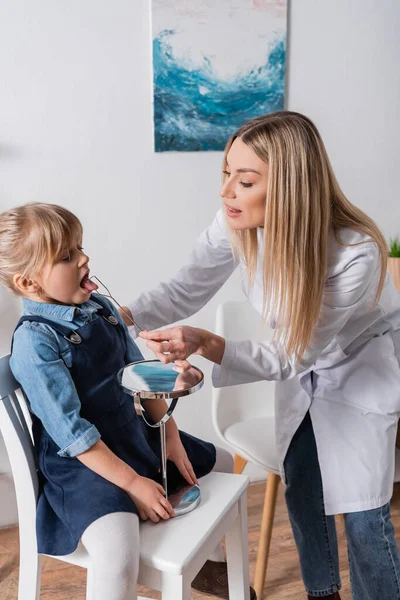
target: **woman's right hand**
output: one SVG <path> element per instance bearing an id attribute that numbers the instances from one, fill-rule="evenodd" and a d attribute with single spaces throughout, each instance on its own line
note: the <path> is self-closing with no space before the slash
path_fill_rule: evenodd
<path id="1" fill-rule="evenodd" d="M 225 349 L 225 339 L 206 330 L 184 325 L 162 330 L 142 331 L 138 334 L 141 338 L 147 340 L 146 346 L 152 350 L 160 361 L 165 364 L 180 361 L 185 361 L 191 354 L 198 354 L 217 364 L 221 364 Z"/>
<path id="2" fill-rule="evenodd" d="M 162 486 L 156 482 L 148 478 L 136 474 L 133 481 L 126 490 L 128 494 L 137 507 L 142 520 L 150 520 L 156 523 L 161 519 L 167 520 L 171 517 L 175 516 L 174 510 L 168 501 L 165 496 L 165 492 Z"/>

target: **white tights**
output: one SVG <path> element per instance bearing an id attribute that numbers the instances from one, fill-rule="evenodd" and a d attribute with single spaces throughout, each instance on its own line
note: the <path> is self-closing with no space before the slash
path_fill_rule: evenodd
<path id="1" fill-rule="evenodd" d="M 104 516 L 96 520 L 84 531 L 81 540 L 91 559 L 93 582 L 93 598 L 97 600 L 137 600 L 137 582 L 139 562 L 139 519 L 135 514 L 126 512 L 116 512 Z M 230 453 L 223 449 L 217 447 L 216 463 L 212 471 L 233 473 L 233 459 Z M 209 558 L 215 561 L 223 561 L 224 557 L 221 545 L 219 545 Z"/>
<path id="2" fill-rule="evenodd" d="M 81 540 L 91 559 L 93 588 L 92 595 L 93 600 L 137 600 L 137 593 L 136 589 L 139 565 L 139 520 L 136 514 L 127 512 L 116 512 L 101 517 L 95 521 L 84 531 Z"/>

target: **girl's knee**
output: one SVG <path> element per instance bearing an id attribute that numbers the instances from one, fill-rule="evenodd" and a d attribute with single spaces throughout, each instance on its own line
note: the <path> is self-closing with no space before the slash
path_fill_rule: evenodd
<path id="1" fill-rule="evenodd" d="M 233 473 L 234 469 L 234 461 L 232 456 L 230 452 L 220 447 L 216 447 L 216 461 L 214 466 L 213 471 L 224 473 Z"/>
<path id="2" fill-rule="evenodd" d="M 97 573 L 101 572 L 101 575 L 111 579 L 119 580 L 121 582 L 126 581 L 127 583 L 132 581 L 136 582 L 139 568 L 139 555 L 137 547 L 135 552 L 112 554 L 110 553 L 107 560 L 102 560 L 97 564 L 92 566 Z"/>
<path id="3" fill-rule="evenodd" d="M 139 561 L 140 550 L 139 525 L 139 520 L 136 514 L 129 513 L 118 512 L 106 515 L 91 524 L 84 533 L 82 537 L 82 542 L 91 558 L 93 566 L 106 570 L 109 574 L 110 570 L 125 574 L 130 571 Z"/>

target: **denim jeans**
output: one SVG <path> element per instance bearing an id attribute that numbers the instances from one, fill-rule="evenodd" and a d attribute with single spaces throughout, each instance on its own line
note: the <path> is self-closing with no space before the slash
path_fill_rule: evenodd
<path id="1" fill-rule="evenodd" d="M 287 483 L 285 496 L 295 540 L 299 554 L 303 581 L 308 594 L 317 597 L 324 597 L 339 591 L 341 586 L 339 568 L 337 540 L 334 517 L 325 515 L 322 484 L 315 439 L 310 416 L 308 412 L 292 441 L 285 460 L 285 471 Z M 376 509 L 344 514 L 347 541 L 353 600 L 400 600 L 400 557 L 393 526 L 390 519 L 390 508 L 388 504 Z"/>

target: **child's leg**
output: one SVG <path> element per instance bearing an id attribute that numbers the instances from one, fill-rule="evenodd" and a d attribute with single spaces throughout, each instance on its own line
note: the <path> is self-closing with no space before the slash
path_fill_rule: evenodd
<path id="1" fill-rule="evenodd" d="M 139 519 L 134 513 L 124 512 L 116 512 L 104 516 L 96 520 L 84 531 L 81 540 L 91 558 L 93 569 L 93 580 L 94 584 L 93 599 L 98 600 L 137 600 L 137 582 L 139 563 Z"/>
<path id="2" fill-rule="evenodd" d="M 377 509 L 345 514 L 345 524 L 348 543 L 348 550 L 353 600 L 400 600 L 400 560 L 399 551 L 395 537 L 394 528 L 390 519 L 390 508 L 388 504 Z"/>
<path id="3" fill-rule="evenodd" d="M 234 461 L 232 456 L 228 450 L 216 446 L 216 461 L 214 466 L 213 471 L 224 473 L 233 473 L 234 469 Z"/>

